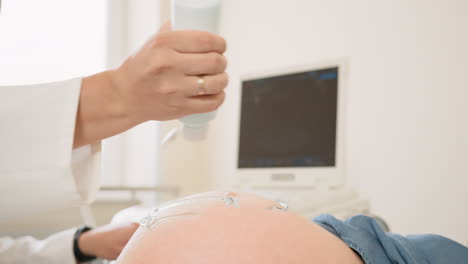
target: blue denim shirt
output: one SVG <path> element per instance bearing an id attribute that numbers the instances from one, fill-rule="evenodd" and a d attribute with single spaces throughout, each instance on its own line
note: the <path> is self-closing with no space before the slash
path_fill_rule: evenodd
<path id="1" fill-rule="evenodd" d="M 435 235 L 424 235 L 402 236 L 384 232 L 374 219 L 366 216 L 355 216 L 345 221 L 341 221 L 330 215 L 322 215 L 312 220 L 345 242 L 348 246 L 356 251 L 362 258 L 366 264 L 468 264 L 468 248 L 458 243 L 443 237 Z"/>

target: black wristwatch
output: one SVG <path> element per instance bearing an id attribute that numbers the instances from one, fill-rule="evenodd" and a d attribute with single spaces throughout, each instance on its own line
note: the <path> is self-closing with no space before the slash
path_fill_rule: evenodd
<path id="1" fill-rule="evenodd" d="M 73 249 L 74 255 L 77 261 L 80 262 L 90 262 L 96 259 L 96 257 L 94 256 L 89 256 L 82 253 L 80 249 L 78 244 L 78 240 L 81 235 L 82 234 L 92 229 L 91 227 L 85 226 L 81 226 L 83 227 L 79 227 L 75 233 L 73 240 Z"/>

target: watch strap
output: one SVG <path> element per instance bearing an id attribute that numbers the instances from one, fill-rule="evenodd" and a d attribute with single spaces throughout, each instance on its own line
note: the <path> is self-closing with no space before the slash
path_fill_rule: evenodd
<path id="1" fill-rule="evenodd" d="M 79 237 L 84 233 L 91 230 L 92 228 L 88 226 L 80 226 L 76 231 L 74 235 L 73 242 L 73 252 L 75 257 L 78 262 L 90 262 L 96 259 L 96 257 L 87 255 L 82 252 L 81 251 L 78 244 Z"/>

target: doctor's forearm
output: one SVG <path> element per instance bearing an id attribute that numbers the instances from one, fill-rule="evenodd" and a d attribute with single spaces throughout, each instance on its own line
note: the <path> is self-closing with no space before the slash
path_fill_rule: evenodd
<path id="1" fill-rule="evenodd" d="M 119 98 L 119 94 L 113 83 L 110 71 L 84 78 L 82 84 L 76 123 L 74 141 L 74 148 L 78 148 L 90 144 L 98 142 L 103 139 L 116 135 L 125 131 L 139 123 L 130 118 L 127 111 Z"/>

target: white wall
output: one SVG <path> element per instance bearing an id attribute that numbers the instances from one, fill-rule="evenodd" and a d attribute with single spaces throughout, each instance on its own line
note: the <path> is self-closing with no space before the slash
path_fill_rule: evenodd
<path id="1" fill-rule="evenodd" d="M 89 75 L 101 71 L 105 68 L 106 58 L 105 54 L 106 38 L 107 2 L 90 0 L 78 1 L 46 0 L 41 1 L 29 0 L 2 1 L 0 17 L 0 85 L 40 83 L 49 82 Z M 85 12 L 87 19 L 82 19 Z"/>
<path id="2" fill-rule="evenodd" d="M 229 42 L 229 58 L 232 83 L 228 89 L 228 98 L 213 126 L 212 136 L 205 146 L 212 155 L 198 162 L 212 168 L 211 174 L 204 175 L 205 185 L 189 189 L 195 191 L 223 185 L 232 179 L 236 161 L 234 139 L 238 121 L 239 88 L 238 79 L 239 73 L 346 57 L 350 65 L 350 76 L 347 94 L 346 171 L 349 182 L 364 196 L 371 200 L 373 211 L 386 219 L 395 232 L 406 234 L 413 233 L 437 233 L 464 242 L 468 241 L 468 117 L 468 48 L 468 0 L 399 0 L 385 1 L 363 0 L 330 0 L 326 1 L 308 0 L 255 0 L 251 1 L 225 1 L 222 30 Z M 198 170 L 191 169 L 176 168 L 187 177 L 199 177 L 198 172 L 207 172 L 205 166 Z M 185 157 L 198 157 L 196 149 L 186 145 L 179 154 Z"/>

